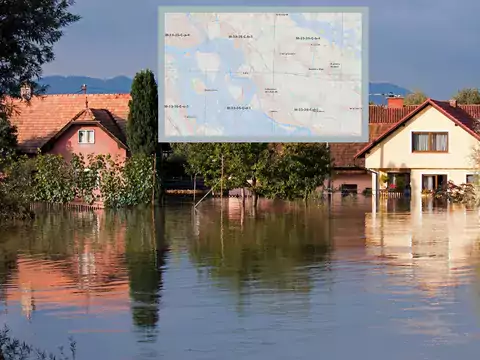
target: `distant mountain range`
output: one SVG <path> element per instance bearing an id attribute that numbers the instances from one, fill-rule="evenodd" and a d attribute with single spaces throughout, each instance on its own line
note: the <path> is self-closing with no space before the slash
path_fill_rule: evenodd
<path id="1" fill-rule="evenodd" d="M 46 76 L 39 83 L 43 85 L 48 85 L 47 94 L 63 94 L 80 93 L 82 84 L 87 84 L 87 93 L 93 94 L 104 93 L 129 93 L 132 82 L 131 78 L 124 76 L 120 76 L 109 79 L 102 79 L 83 76 Z M 376 94 L 392 94 L 404 96 L 411 91 L 390 83 L 370 83 L 370 100 L 377 104 L 381 104 L 385 103 L 385 96 Z"/>

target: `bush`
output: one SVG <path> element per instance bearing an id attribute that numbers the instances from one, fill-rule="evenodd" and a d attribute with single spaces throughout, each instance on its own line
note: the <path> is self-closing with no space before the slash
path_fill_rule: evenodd
<path id="1" fill-rule="evenodd" d="M 0 333 L 0 359 L 11 360 L 27 360 L 31 359 L 46 360 L 64 360 L 75 359 L 76 351 L 76 342 L 70 337 L 70 345 L 69 349 L 71 354 L 71 358 L 65 355 L 63 347 L 59 347 L 59 356 L 34 347 L 18 340 L 12 337 L 8 328 L 6 326 Z"/>
<path id="2" fill-rule="evenodd" d="M 153 192 L 159 184 L 157 177 L 154 173 L 153 158 L 149 156 L 140 155 L 132 157 L 123 162 L 118 162 L 110 156 L 90 156 L 86 159 L 81 155 L 73 155 L 72 160 L 68 163 L 59 155 L 39 155 L 33 159 L 26 157 L 4 160 L 0 164 L 0 168 L 4 168 L 4 175 L 0 183 L 0 217 L 18 217 L 23 218 L 27 216 L 29 207 L 32 202 L 65 203 L 78 199 L 90 204 L 97 200 L 101 197 L 107 207 L 120 207 L 147 204 L 151 201 Z"/>

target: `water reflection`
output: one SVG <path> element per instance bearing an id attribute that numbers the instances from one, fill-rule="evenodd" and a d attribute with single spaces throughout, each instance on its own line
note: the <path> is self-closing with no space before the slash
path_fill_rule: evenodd
<path id="1" fill-rule="evenodd" d="M 460 205 L 453 205 L 428 199 L 414 199 L 409 207 L 400 212 L 381 212 L 366 214 L 365 231 L 369 255 L 381 260 L 386 267 L 383 273 L 388 275 L 388 288 L 383 291 L 390 293 L 391 299 L 398 302 L 402 307 L 404 313 L 400 316 L 393 316 L 392 320 L 400 325 L 399 330 L 409 335 L 414 334 L 429 336 L 432 344 L 444 344 L 464 343 L 472 340 L 471 334 L 459 332 L 458 326 L 464 326 L 456 309 L 461 302 L 458 297 L 458 288 L 479 281 L 474 270 L 479 259 L 478 245 L 479 233 L 478 212 L 469 210 Z"/>
<path id="2" fill-rule="evenodd" d="M 211 276 L 227 279 L 229 283 L 239 287 L 260 287 L 299 291 L 308 291 L 310 286 L 307 272 L 301 271 L 306 265 L 324 267 L 330 251 L 330 230 L 328 215 L 317 209 L 313 211 L 308 208 L 294 211 L 285 209 L 279 212 L 257 211 L 255 218 L 252 209 L 242 209 L 239 203 L 231 202 L 228 207 L 212 207 L 196 214 L 200 225 L 198 236 L 190 245 L 190 253 L 193 261 L 203 267 L 209 267 Z"/>
<path id="3" fill-rule="evenodd" d="M 162 271 L 167 248 L 164 235 L 164 210 L 146 210 L 115 213 L 110 212 L 60 213 L 47 212 L 37 218 L 33 226 L 10 229 L 6 240 L 0 243 L 2 256 L 0 276 L 1 282 L 0 286 L 2 299 L 5 304 L 17 303 L 21 304 L 21 313 L 31 321 L 36 312 L 52 313 L 59 317 L 73 318 L 89 314 L 104 317 L 111 313 L 127 312 L 131 309 L 134 325 L 143 331 L 150 331 L 156 327 L 159 318 L 158 311 L 162 282 Z"/>
<path id="4" fill-rule="evenodd" d="M 420 198 L 407 202 L 399 200 L 382 200 L 372 213 L 370 199 L 336 198 L 328 204 L 310 204 L 261 201 L 255 212 L 249 204 L 244 208 L 236 199 L 208 201 L 195 212 L 190 205 L 170 204 L 167 208 L 95 213 L 41 212 L 32 226 L 7 229 L 0 238 L 0 319 L 7 322 L 25 340 L 38 341 L 43 348 L 55 349 L 64 334 L 74 333 L 79 337 L 79 359 L 98 358 L 100 353 L 104 359 L 136 358 L 141 359 L 170 358 L 216 359 L 229 357 L 254 359 L 287 358 L 309 359 L 319 353 L 338 358 L 351 358 L 363 346 L 376 350 L 368 354 L 371 359 L 416 357 L 420 352 L 436 359 L 449 359 L 460 342 L 465 354 L 475 354 L 480 348 L 471 340 L 478 336 L 480 296 L 478 236 L 480 228 L 477 212 L 458 206 L 426 202 Z M 409 347 L 398 345 L 408 341 Z"/>

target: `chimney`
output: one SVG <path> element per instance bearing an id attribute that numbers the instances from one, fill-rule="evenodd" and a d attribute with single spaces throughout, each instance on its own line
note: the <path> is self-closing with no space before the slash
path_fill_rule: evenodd
<path id="1" fill-rule="evenodd" d="M 394 96 L 392 97 L 388 97 L 387 100 L 387 107 L 390 108 L 403 108 L 404 104 L 404 98 L 399 96 Z"/>
<path id="2" fill-rule="evenodd" d="M 450 106 L 456 108 L 457 106 L 457 100 L 455 99 L 450 99 L 449 102 Z"/>
<path id="3" fill-rule="evenodd" d="M 26 82 L 24 82 L 21 86 L 20 92 L 21 96 L 22 99 L 27 101 L 31 99 L 32 95 L 32 89 L 30 84 Z"/>

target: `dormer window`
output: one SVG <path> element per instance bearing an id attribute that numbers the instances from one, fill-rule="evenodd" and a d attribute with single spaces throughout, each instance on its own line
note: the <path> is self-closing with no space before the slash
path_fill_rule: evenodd
<path id="1" fill-rule="evenodd" d="M 94 130 L 79 130 L 78 135 L 78 140 L 79 144 L 94 144 L 95 142 Z"/>
<path id="2" fill-rule="evenodd" d="M 419 153 L 437 153 L 439 152 L 444 153 L 448 152 L 448 132 L 413 132 L 412 135 L 412 152 Z"/>

